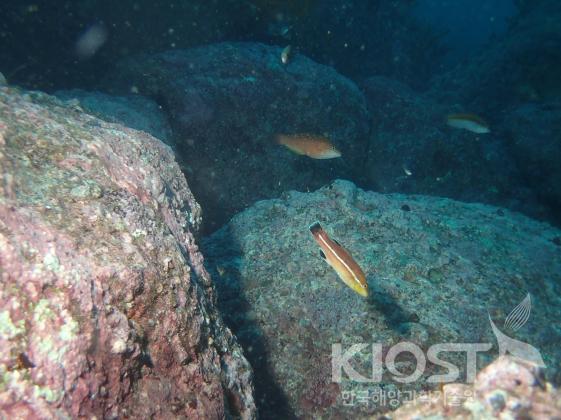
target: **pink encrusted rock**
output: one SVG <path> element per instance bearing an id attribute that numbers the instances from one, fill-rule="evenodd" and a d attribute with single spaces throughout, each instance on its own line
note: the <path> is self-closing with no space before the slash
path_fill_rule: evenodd
<path id="1" fill-rule="evenodd" d="M 251 369 L 236 341 L 216 312 L 214 290 L 195 240 L 202 214 L 168 147 L 150 135 L 101 121 L 42 93 L 25 93 L 13 88 L 1 87 L 0 98 L 0 417 L 7 418 L 123 418 L 192 418 L 255 417 Z"/>
<path id="2" fill-rule="evenodd" d="M 561 392 L 543 379 L 542 372 L 535 366 L 524 361 L 507 356 L 501 356 L 479 373 L 473 385 L 459 384 L 446 384 L 438 394 L 438 397 L 429 402 L 417 400 L 414 404 L 404 406 L 394 412 L 387 414 L 386 417 L 398 419 L 447 418 L 460 419 L 482 419 L 503 418 L 508 419 L 523 418 L 546 419 L 561 418 Z"/>

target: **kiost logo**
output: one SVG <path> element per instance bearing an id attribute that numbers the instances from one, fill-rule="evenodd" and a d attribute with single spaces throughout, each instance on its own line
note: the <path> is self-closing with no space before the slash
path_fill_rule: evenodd
<path id="1" fill-rule="evenodd" d="M 376 383 L 382 381 L 383 369 L 384 365 L 397 383 L 411 383 L 417 381 L 424 373 L 428 362 L 447 369 L 447 374 L 432 375 L 426 379 L 428 383 L 445 383 L 456 382 L 460 375 L 460 369 L 452 363 L 438 357 L 445 352 L 466 352 L 466 383 L 471 383 L 475 380 L 477 365 L 477 353 L 489 351 L 492 347 L 492 343 L 440 343 L 431 345 L 425 353 L 417 344 L 410 342 L 400 342 L 389 348 L 384 359 L 382 343 L 356 343 L 345 351 L 341 343 L 332 344 L 332 381 L 338 383 L 343 382 L 343 371 L 350 380 L 361 383 Z M 497 340 L 500 356 L 508 354 L 513 357 L 529 362 L 541 367 L 546 367 L 538 349 L 527 343 L 511 338 L 499 329 L 488 313 L 492 330 Z M 504 330 L 514 333 L 524 326 L 530 317 L 531 307 L 531 297 L 528 293 L 520 304 L 515 307 L 506 318 L 504 324 Z M 350 362 L 354 355 L 366 349 L 371 346 L 372 369 L 369 376 L 365 376 L 358 372 L 352 367 Z M 416 361 L 415 371 L 409 374 L 404 374 L 396 367 L 396 358 L 403 353 L 410 353 Z"/>

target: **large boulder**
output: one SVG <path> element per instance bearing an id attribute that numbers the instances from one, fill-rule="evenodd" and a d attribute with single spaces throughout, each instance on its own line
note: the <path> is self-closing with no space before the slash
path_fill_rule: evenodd
<path id="1" fill-rule="evenodd" d="M 364 81 L 362 85 L 372 117 L 372 131 L 364 169 L 364 184 L 375 191 L 438 195 L 461 200 L 489 203 L 521 211 L 532 216 L 547 217 L 550 213 L 545 205 L 539 201 L 532 189 L 533 185 L 524 176 L 505 141 L 503 130 L 493 126 L 490 133 L 481 135 L 447 126 L 446 115 L 462 110 L 440 104 L 412 90 L 399 82 L 381 77 L 373 77 Z"/>
<path id="2" fill-rule="evenodd" d="M 505 116 L 501 126 L 507 146 L 526 182 L 536 193 L 540 200 L 550 208 L 551 217 L 556 223 L 561 224 L 561 167 L 560 163 L 561 155 L 561 101 L 541 103 L 527 103 L 509 111 Z"/>
<path id="3" fill-rule="evenodd" d="M 115 96 L 109 95 L 99 92 L 91 92 L 78 89 L 58 91 L 54 94 L 59 98 L 66 101 L 74 102 L 83 108 L 85 112 L 89 113 L 105 121 L 116 123 L 138 130 L 144 131 L 161 140 L 165 143 L 171 143 L 172 131 L 166 116 L 159 105 L 150 99 L 137 95 Z"/>
<path id="4" fill-rule="evenodd" d="M 206 227 L 211 230 L 221 225 L 237 212 L 259 199 L 275 197 L 287 189 L 314 189 L 337 177 L 348 177 L 359 172 L 367 142 L 369 124 L 364 97 L 355 85 L 329 67 L 317 64 L 300 54 L 293 54 L 286 66 L 281 61 L 282 48 L 253 43 L 223 43 L 196 48 L 134 57 L 119 63 L 103 85 L 108 91 L 129 92 L 133 88 L 163 105 L 172 123 L 175 141 L 174 148 L 190 181 L 193 191 L 204 210 Z M 296 155 L 274 142 L 277 133 L 310 133 L 329 136 L 342 153 L 344 160 L 319 161 Z"/>
<path id="5" fill-rule="evenodd" d="M 201 225 L 201 212 L 168 146 L 147 134 L 102 121 L 56 99 L 40 93 L 25 93 L 12 88 L 0 87 L 0 394 L 0 416 L 4 418 L 151 418 L 218 418 L 226 416 L 255 417 L 251 369 L 237 343 L 216 312 L 213 286 L 194 238 Z"/>
<path id="6" fill-rule="evenodd" d="M 556 383 L 560 382 L 561 334 L 554 321 L 561 316 L 561 231 L 504 209 L 478 204 L 467 204 L 448 199 L 416 195 L 387 195 L 363 191 L 347 181 L 337 181 L 313 193 L 288 192 L 281 199 L 262 201 L 236 216 L 224 227 L 203 241 L 205 260 L 216 281 L 219 307 L 244 347 L 256 373 L 257 397 L 264 416 L 278 412 L 284 407 L 287 415 L 345 418 L 375 414 L 393 407 L 406 397 L 404 391 L 417 392 L 431 386 L 426 377 L 441 372 L 430 362 L 422 377 L 410 384 L 401 384 L 386 368 L 381 382 L 363 384 L 343 378 L 343 382 L 332 382 L 332 345 L 338 343 L 346 350 L 356 343 L 381 343 L 384 355 L 393 345 L 403 341 L 411 342 L 425 351 L 435 343 L 480 343 L 493 349 L 478 353 L 479 366 L 489 363 L 498 352 L 493 326 L 508 336 L 531 345 L 540 351 L 547 366 L 546 375 Z M 328 233 L 348 249 L 366 273 L 371 295 L 365 300 L 342 283 L 331 268 L 320 258 L 319 250 L 308 229 L 309 225 L 318 219 Z M 532 298 L 529 323 L 516 331 L 506 329 L 504 319 L 524 298 L 528 292 Z M 362 375 L 370 378 L 372 351 L 366 350 L 354 356 L 350 364 Z M 438 356 L 455 363 L 465 380 L 466 355 L 460 352 Z M 415 358 L 398 358 L 398 370 L 407 376 L 415 369 Z M 373 396 L 380 389 L 394 396 L 395 402 L 376 403 Z M 349 405 L 344 397 L 366 392 L 366 403 Z"/>

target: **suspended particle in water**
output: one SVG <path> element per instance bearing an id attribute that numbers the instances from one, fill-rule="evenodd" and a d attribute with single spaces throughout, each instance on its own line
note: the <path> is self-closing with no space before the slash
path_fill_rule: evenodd
<path id="1" fill-rule="evenodd" d="M 108 30 L 101 24 L 94 24 L 84 31 L 79 37 L 75 45 L 75 51 L 77 56 L 81 59 L 88 59 L 95 55 L 100 48 L 104 45 L 108 37 Z"/>

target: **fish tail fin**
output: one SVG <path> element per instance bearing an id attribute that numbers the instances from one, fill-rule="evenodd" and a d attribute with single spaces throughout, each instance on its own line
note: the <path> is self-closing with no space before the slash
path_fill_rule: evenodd
<path id="1" fill-rule="evenodd" d="M 273 139 L 274 141 L 274 143 L 282 145 L 283 143 L 284 145 L 284 135 L 280 134 L 276 134 Z"/>
<path id="2" fill-rule="evenodd" d="M 319 233 L 323 230 L 319 222 L 317 221 L 315 222 L 309 226 L 309 229 L 312 234 L 315 235 Z"/>

